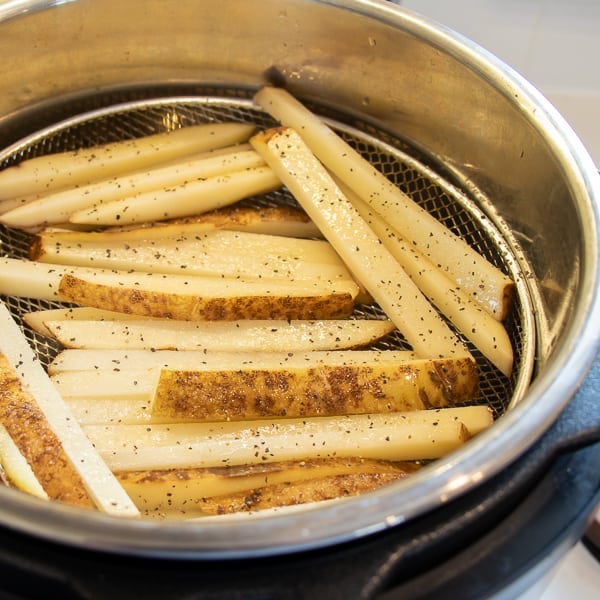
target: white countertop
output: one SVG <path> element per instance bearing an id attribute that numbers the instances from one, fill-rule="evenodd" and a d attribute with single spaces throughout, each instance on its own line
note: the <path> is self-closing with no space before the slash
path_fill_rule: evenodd
<path id="1" fill-rule="evenodd" d="M 596 0 L 512 0 L 501 2 L 494 0 L 456 0 L 449 2 L 442 0 L 405 0 L 395 2 L 420 13 L 464 35 L 498 57 L 534 84 L 555 106 L 575 131 L 596 163 L 600 168 L 600 70 L 597 65 L 600 54 L 600 2 Z"/>

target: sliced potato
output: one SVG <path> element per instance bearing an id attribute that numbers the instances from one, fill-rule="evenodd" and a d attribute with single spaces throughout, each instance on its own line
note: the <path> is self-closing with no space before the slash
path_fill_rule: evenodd
<path id="1" fill-rule="evenodd" d="M 3 214 L 2 222 L 12 227 L 29 228 L 51 224 L 67 223 L 74 212 L 92 208 L 97 205 L 126 198 L 133 198 L 142 193 L 161 191 L 168 195 L 174 186 L 243 169 L 264 166 L 264 161 L 251 149 L 239 149 L 229 146 L 229 155 L 219 152 L 184 158 L 181 162 L 155 166 L 145 171 L 123 174 L 84 185 L 72 187 L 41 196 Z"/>
<path id="2" fill-rule="evenodd" d="M 262 510 L 278 507 L 299 505 L 354 496 L 375 490 L 403 478 L 405 474 L 401 472 L 381 471 L 375 470 L 371 472 L 342 473 L 313 479 L 267 485 L 240 492 L 211 497 L 203 497 L 196 505 L 202 512 L 211 515 L 219 515 Z M 185 506 L 180 510 L 185 513 Z"/>
<path id="3" fill-rule="evenodd" d="M 74 272 L 74 269 L 60 265 L 48 265 L 27 260 L 4 257 L 0 257 L 0 294 L 52 301 L 58 299 L 58 288 L 63 273 Z M 87 272 L 94 273 L 93 269 Z"/>
<path id="4" fill-rule="evenodd" d="M 268 352 L 247 351 L 231 352 L 207 351 L 135 350 L 63 350 L 47 368 L 54 382 L 65 398 L 80 397 L 90 397 L 149 398 L 154 391 L 161 369 L 190 370 L 212 372 L 219 370 L 269 369 L 276 370 L 285 366 L 291 369 L 318 368 L 325 364 L 342 367 L 349 365 L 365 368 L 376 363 L 386 368 L 397 367 L 400 363 L 409 362 L 415 358 L 413 352 L 403 351 L 354 350 L 350 351 Z"/>
<path id="5" fill-rule="evenodd" d="M 141 230 L 117 233 L 97 232 L 42 232 L 33 237 L 29 249 L 29 259 L 40 262 L 108 269 L 129 270 L 179 274 L 183 273 L 221 277 L 239 277 L 252 279 L 321 280 L 352 279 L 351 274 L 330 244 L 323 240 L 312 240 L 227 230 L 197 231 L 195 224 L 168 226 L 173 230 L 171 235 L 153 239 L 144 236 L 144 232 L 155 233 L 165 228 L 145 228 Z"/>
<path id="6" fill-rule="evenodd" d="M 2 332 L 0 343 L 0 420 L 21 452 L 27 459 L 37 478 L 49 497 L 67 503 L 90 507 L 96 506 L 110 514 L 134 516 L 140 514 L 85 435 L 71 412 L 51 383 L 20 330 L 5 306 L 0 304 L 0 328 Z"/>
<path id="7" fill-rule="evenodd" d="M 115 398 L 131 400 L 141 400 L 149 404 L 160 372 L 158 368 L 140 366 L 136 369 L 122 370 L 115 366 L 112 370 L 104 371 L 67 371 L 50 374 L 50 380 L 59 393 L 68 404 L 73 398 L 98 399 Z"/>
<path id="8" fill-rule="evenodd" d="M 203 232 L 215 229 L 220 229 L 303 238 L 322 238 L 321 233 L 302 209 L 292 206 L 282 205 L 263 207 L 254 205 L 244 206 L 238 203 L 221 208 L 184 217 L 133 225 L 106 227 L 103 232 L 113 234 L 120 234 L 124 240 L 128 239 L 127 234 L 131 233 L 136 239 L 155 239 L 173 234 L 177 235 L 180 230 L 178 225 L 185 225 L 189 231 Z"/>
<path id="9" fill-rule="evenodd" d="M 455 279 L 458 284 L 491 312 L 501 319 L 507 314 L 514 286 L 513 281 L 439 221 L 418 205 L 331 129 L 317 116 L 304 106 L 284 89 L 264 86 L 255 96 L 255 101 L 284 125 L 295 129 L 322 163 L 397 230 L 436 265 Z"/>
<path id="10" fill-rule="evenodd" d="M 374 353 L 378 353 L 378 361 L 397 364 L 402 361 L 410 361 L 416 358 L 412 351 L 392 350 L 353 350 L 350 360 L 346 351 L 276 352 L 237 351 L 233 352 L 201 351 L 146 350 L 68 349 L 60 352 L 47 368 L 50 373 L 56 373 L 68 371 L 101 371 L 118 370 L 122 371 L 140 368 L 203 368 L 209 370 L 220 368 L 250 367 L 258 365 L 262 367 L 277 368 L 284 364 L 294 367 L 299 367 L 309 362 L 320 364 L 324 362 L 342 365 L 351 360 L 355 364 L 366 364 L 372 361 Z"/>
<path id="11" fill-rule="evenodd" d="M 469 438 L 494 423 L 492 413 L 487 406 L 466 407 L 384 414 L 350 415 L 339 417 L 326 417 L 211 423 L 179 423 L 164 425 L 91 425 L 84 428 L 92 442 L 114 471 L 132 471 L 160 469 L 238 465 L 332 457 L 344 458 L 353 456 L 381 460 L 422 460 L 439 458 L 462 446 Z"/>
<path id="12" fill-rule="evenodd" d="M 253 207 L 231 206 L 189 217 L 179 221 L 185 223 L 200 223 L 211 224 L 215 227 L 240 231 L 305 238 L 321 238 L 322 234 L 304 211 L 296 207 L 282 205 L 270 207 Z"/>
<path id="13" fill-rule="evenodd" d="M 208 509 L 203 503 L 210 498 L 217 504 L 221 504 L 226 496 L 231 497 L 236 494 L 255 490 L 266 486 L 285 485 L 295 490 L 300 485 L 308 480 L 322 480 L 338 476 L 379 474 L 383 477 L 388 476 L 394 480 L 408 476 L 419 469 L 419 465 L 415 463 L 368 460 L 350 457 L 345 459 L 336 458 L 328 459 L 293 461 L 250 465 L 246 466 L 196 469 L 181 469 L 128 472 L 117 472 L 115 475 L 143 513 L 152 516 L 152 513 L 166 514 L 178 512 L 184 514 L 200 508 L 206 512 L 219 512 Z"/>
<path id="14" fill-rule="evenodd" d="M 96 321 L 117 320 L 122 322 L 128 320 L 138 320 L 137 316 L 117 312 L 98 309 L 91 307 L 71 307 L 67 308 L 40 310 L 22 314 L 22 321 L 33 330 L 38 333 L 45 336 L 52 337 L 53 334 L 47 328 L 44 323 L 48 321 L 56 323 L 74 320 L 94 320 Z"/>
<path id="15" fill-rule="evenodd" d="M 139 396 L 127 396 L 123 397 L 116 395 L 96 396 L 92 394 L 72 396 L 64 395 L 64 399 L 77 420 L 82 426 L 89 425 L 103 425 L 161 423 L 176 422 L 176 419 L 154 418 L 151 413 L 151 389 L 147 392 Z M 51 378 L 60 381 L 63 377 L 56 375 Z M 86 389 L 90 387 L 88 382 Z M 96 376 L 91 379 L 97 380 Z"/>
<path id="16" fill-rule="evenodd" d="M 284 362 L 278 369 L 257 366 L 209 371 L 197 369 L 182 370 L 162 369 L 158 381 L 151 410 L 153 416 L 195 421 L 248 420 L 271 417 L 305 417 L 406 411 L 448 406 L 472 401 L 478 393 L 478 373 L 476 363 L 468 358 L 419 359 L 395 363 L 379 359 L 382 353 L 376 351 L 371 353 L 372 360 L 358 364 L 353 363 L 351 351 L 343 364 L 307 362 L 306 366 L 292 367 Z"/>
<path id="17" fill-rule="evenodd" d="M 139 315 L 192 321 L 209 320 L 268 319 L 319 319 L 347 317 L 352 313 L 358 288 L 354 282 L 348 281 L 322 282 L 263 282 L 259 280 L 225 279 L 207 277 L 133 272 L 97 272 L 92 275 L 75 276 L 67 273 L 60 280 L 58 295 L 60 299 L 82 305 Z"/>
<path id="18" fill-rule="evenodd" d="M 4 426 L 0 422 L 0 469 L 3 473 L 7 484 L 32 495 L 44 499 L 48 500 L 48 495 L 41 485 L 27 460 L 13 440 Z"/>
<path id="19" fill-rule="evenodd" d="M 379 304 L 389 318 L 404 335 L 415 351 L 421 358 L 431 358 L 443 356 L 466 356 L 469 352 L 382 243 L 296 132 L 288 127 L 259 132 L 249 141 L 265 159 L 339 254 L 353 274 Z"/>
<path id="20" fill-rule="evenodd" d="M 148 222 L 186 216 L 232 204 L 242 199 L 272 191 L 280 187 L 281 183 L 269 167 L 253 167 L 174 185 L 168 189 L 146 191 L 131 197 L 99 204 L 92 208 L 79 210 L 72 213 L 68 220 L 73 223 L 101 226 L 112 225 L 123 225 Z"/>
<path id="21" fill-rule="evenodd" d="M 507 376 L 511 374 L 514 358 L 512 345 L 504 325 L 478 303 L 419 251 L 405 240 L 399 233 L 350 191 L 346 189 L 346 194 L 359 212 L 417 285 L 429 299 L 467 339 L 471 341 L 491 363 Z"/>
<path id="22" fill-rule="evenodd" d="M 217 124 L 211 123 L 182 128 L 143 137 L 78 150 L 40 156 L 26 160 L 14 166 L 9 167 L 0 172 L 0 199 L 15 197 L 15 193 L 25 196 L 78 185 L 122 173 L 140 171 L 152 165 L 170 161 L 178 157 L 233 144 L 247 140 L 256 127 L 240 123 L 227 123 Z"/>
<path id="23" fill-rule="evenodd" d="M 147 317 L 160 317 L 184 320 L 234 320 L 243 318 L 262 319 L 318 319 L 347 317 L 352 313 L 359 288 L 353 281 L 269 281 L 235 279 L 155 273 L 114 271 L 34 262 L 20 259 L 0 258 L 0 293 L 45 300 L 64 300 L 91 307 Z"/>
<path id="24" fill-rule="evenodd" d="M 395 329 L 390 320 L 321 320 L 317 321 L 279 320 L 249 320 L 200 322 L 174 321 L 165 319 L 145 320 L 71 320 L 45 321 L 44 325 L 49 334 L 66 348 L 103 348 L 118 349 L 122 348 L 153 349 L 239 351 L 253 350 L 263 352 L 328 350 L 356 348 L 372 344 Z"/>
<path id="25" fill-rule="evenodd" d="M 11 484 L 1 462 L 0 463 L 0 484 L 11 488 Z"/>

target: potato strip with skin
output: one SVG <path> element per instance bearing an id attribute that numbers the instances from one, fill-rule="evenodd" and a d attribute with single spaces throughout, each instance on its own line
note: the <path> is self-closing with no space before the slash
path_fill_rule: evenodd
<path id="1" fill-rule="evenodd" d="M 155 391 L 151 410 L 153 417 L 198 421 L 245 420 L 272 417 L 306 417 L 395 412 L 444 407 L 472 400 L 478 392 L 478 377 L 476 364 L 469 358 L 424 359 L 397 363 L 378 361 L 376 351 L 371 361 L 361 365 L 344 364 L 331 365 L 326 362 L 308 367 L 295 368 L 285 365 L 278 369 L 253 367 L 220 369 L 214 371 L 162 369 Z"/>
<path id="2" fill-rule="evenodd" d="M 339 476 L 353 476 L 381 474 L 395 480 L 403 478 L 418 471 L 420 466 L 414 463 L 368 460 L 351 457 L 346 459 L 303 460 L 278 463 L 266 463 L 236 467 L 223 467 L 200 469 L 153 470 L 132 472 L 116 472 L 116 476 L 144 514 L 150 516 L 178 513 L 188 515 L 198 508 L 208 498 L 220 497 L 215 502 L 220 503 L 227 497 L 270 486 L 285 485 L 292 488 L 307 481 L 322 481 Z M 315 498 L 314 494 L 303 494 L 304 501 Z M 316 486 L 316 494 L 321 494 L 321 488 Z M 344 492 L 338 487 L 337 491 L 343 496 Z M 371 489 L 378 487 L 376 483 Z"/>
<path id="3" fill-rule="evenodd" d="M 361 216 L 296 132 L 289 128 L 279 128 L 261 132 L 252 137 L 250 142 L 273 169 L 345 262 L 349 269 L 373 297 L 406 338 L 418 355 L 423 358 L 470 355 L 467 348 L 462 344 Z"/>
<path id="4" fill-rule="evenodd" d="M 58 485 L 57 498 L 81 505 L 97 506 L 109 514 L 124 516 L 138 516 L 138 511 L 83 432 L 73 415 L 50 381 L 5 305 L 0 305 L 0 322 L 2 333 L 0 340 L 0 351 L 3 355 L 4 372 L 1 377 L 2 385 L 8 387 L 0 393 L 2 400 L 2 421 L 13 439 L 21 437 L 35 451 L 39 452 L 40 460 L 31 461 L 32 467 L 47 463 L 42 474 Z M 38 471 L 37 476 L 49 496 L 53 497 L 49 484 Z M 53 458 L 49 448 L 57 449 L 58 455 Z M 61 466 L 71 474 L 67 477 L 61 470 Z M 32 426 L 38 424 L 38 429 Z"/>
<path id="5" fill-rule="evenodd" d="M 382 216 L 436 265 L 456 280 L 459 285 L 499 319 L 503 319 L 507 313 L 514 286 L 513 282 L 496 267 L 416 203 L 364 158 L 320 119 L 300 102 L 283 89 L 265 86 L 253 97 L 259 105 L 286 126 L 295 129 L 305 142 L 324 165 Z"/>
<path id="6" fill-rule="evenodd" d="M 231 205 L 221 208 L 185 217 L 136 225 L 108 227 L 103 231 L 107 234 L 122 234 L 125 240 L 128 232 L 132 232 L 134 236 L 149 239 L 154 239 L 169 234 L 169 230 L 177 230 L 178 225 L 194 226 L 195 231 L 205 231 L 211 229 L 222 229 L 303 238 L 322 238 L 321 233 L 304 211 L 296 207 L 281 205 L 266 207 Z"/>
<path id="7" fill-rule="evenodd" d="M 265 282 L 258 280 L 225 279 L 195 276 L 188 277 L 155 273 L 145 274 L 121 272 L 117 277 L 111 273 L 77 276 L 66 274 L 60 279 L 58 299 L 88 306 L 146 316 L 192 321 L 254 319 L 319 319 L 348 317 L 352 312 L 358 289 L 351 281 L 327 282 Z"/>
<path id="8" fill-rule="evenodd" d="M 196 505 L 202 512 L 211 515 L 219 515 L 262 510 L 278 507 L 295 506 L 313 502 L 319 502 L 363 494 L 399 480 L 405 477 L 405 473 L 382 470 L 366 472 L 344 473 L 312 479 L 296 481 L 291 485 L 287 482 L 269 485 L 226 495 L 201 498 Z"/>
<path id="9" fill-rule="evenodd" d="M 235 320 L 244 318 L 257 319 L 306 319 L 343 318 L 351 315 L 359 289 L 353 280 L 322 281 L 267 281 L 192 275 L 188 276 L 171 274 L 96 269 L 85 267 L 41 263 L 9 258 L 0 258 L 0 293 L 44 300 L 63 300 L 91 307 L 138 315 L 140 317 L 158 317 L 185 320 Z"/>

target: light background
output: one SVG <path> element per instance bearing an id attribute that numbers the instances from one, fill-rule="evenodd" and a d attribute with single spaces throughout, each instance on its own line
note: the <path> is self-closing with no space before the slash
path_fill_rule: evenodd
<path id="1" fill-rule="evenodd" d="M 595 162 L 600 168 L 600 0 L 451 0 L 403 0 L 396 3 L 422 14 L 466 36 L 494 54 L 529 80 L 555 105 L 584 143 Z"/>

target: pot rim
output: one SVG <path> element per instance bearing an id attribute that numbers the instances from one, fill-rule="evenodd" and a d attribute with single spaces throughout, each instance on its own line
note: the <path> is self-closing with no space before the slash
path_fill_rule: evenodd
<path id="1" fill-rule="evenodd" d="M 24 532 L 78 546 L 120 553 L 150 556 L 214 559 L 272 555 L 316 548 L 359 538 L 403 523 L 459 496 L 484 482 L 527 451 L 557 419 L 587 374 L 600 348 L 600 337 L 594 327 L 600 317 L 599 251 L 598 226 L 600 222 L 600 178 L 590 157 L 575 133 L 551 104 L 526 80 L 496 57 L 465 37 L 426 18 L 382 0 L 313 0 L 319 4 L 326 4 L 355 12 L 405 31 L 456 58 L 518 106 L 533 127 L 544 134 L 573 194 L 577 198 L 581 222 L 585 224 L 587 237 L 584 241 L 581 286 L 570 329 L 563 337 L 520 403 L 505 414 L 492 427 L 446 458 L 441 459 L 410 478 L 361 496 L 257 516 L 221 517 L 194 522 L 135 520 L 119 518 L 39 500 L 10 489 L 0 489 L 0 522 Z M 54 6 L 59 2 L 38 0 L 27 3 L 37 10 Z M 0 21 L 17 16 L 0 11 Z"/>

